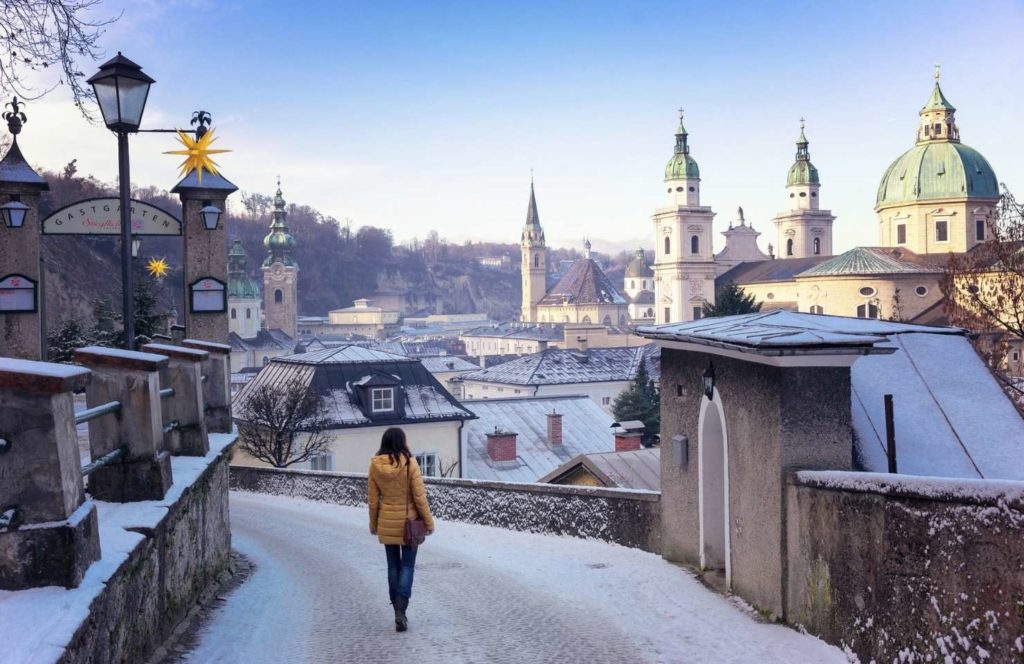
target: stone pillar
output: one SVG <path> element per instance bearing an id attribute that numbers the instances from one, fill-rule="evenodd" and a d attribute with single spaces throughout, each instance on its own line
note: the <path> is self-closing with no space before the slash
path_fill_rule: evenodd
<path id="1" fill-rule="evenodd" d="M 35 283 L 35 304 L 32 311 L 4 312 L 0 309 L 0 347 L 4 355 L 35 360 L 43 358 L 42 312 L 44 303 L 40 259 L 40 241 L 39 194 L 48 189 L 48 185 L 27 163 L 21 153 L 15 136 L 14 142 L 0 164 L 0 206 L 12 201 L 19 201 L 28 207 L 23 226 L 19 228 L 10 228 L 0 219 L 0 280 L 16 275 Z M 0 293 L 0 304 L 5 299 Z"/>
<path id="2" fill-rule="evenodd" d="M 230 364 L 231 347 L 229 345 L 191 339 L 184 339 L 183 347 L 205 351 L 210 355 L 202 362 L 203 390 L 207 430 L 212 433 L 229 433 L 232 429 L 230 378 L 231 371 Z"/>
<path id="3" fill-rule="evenodd" d="M 225 226 L 228 195 L 238 188 L 221 176 L 204 172 L 200 183 L 195 172 L 192 171 L 170 191 L 181 197 L 184 247 L 185 319 L 187 337 L 222 343 L 228 343 L 229 327 L 226 305 L 223 312 L 193 312 L 190 285 L 201 279 L 214 278 L 227 285 L 227 235 Z M 223 211 L 217 229 L 206 230 L 199 210 L 208 205 L 212 205 Z"/>
<path id="4" fill-rule="evenodd" d="M 72 392 L 88 385 L 90 372 L 83 368 L 6 358 L 0 360 L 0 533 L 0 589 L 11 590 L 52 585 L 77 587 L 90 564 L 101 556 L 95 505 L 85 499 L 75 427 L 75 417 Z"/>
<path id="5" fill-rule="evenodd" d="M 203 402 L 201 375 L 202 362 L 208 357 L 208 352 L 176 346 L 150 343 L 144 346 L 142 351 L 166 356 L 169 360 L 168 367 L 161 372 L 161 388 L 173 388 L 174 394 L 163 399 L 164 448 L 174 455 L 195 456 L 205 456 L 209 450 L 208 432 L 206 427 Z"/>
<path id="6" fill-rule="evenodd" d="M 87 407 L 92 408 L 114 401 L 121 402 L 120 412 L 99 417 L 89 422 L 91 458 L 95 460 L 121 447 L 126 448 L 126 457 L 117 463 L 95 470 L 89 477 L 89 491 L 96 499 L 113 502 L 124 502 L 162 499 L 172 484 L 170 455 L 164 448 L 163 423 L 159 371 L 168 366 L 168 358 L 162 355 L 96 347 L 86 347 L 75 351 L 75 361 L 91 369 L 94 374 L 86 391 Z"/>

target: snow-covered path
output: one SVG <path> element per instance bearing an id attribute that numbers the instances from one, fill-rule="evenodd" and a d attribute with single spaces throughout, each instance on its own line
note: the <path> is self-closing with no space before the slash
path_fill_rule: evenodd
<path id="1" fill-rule="evenodd" d="M 273 496 L 233 492 L 230 499 L 234 547 L 254 561 L 255 572 L 211 615 L 188 662 L 420 662 L 588 662 L 783 662 L 846 663 L 841 651 L 783 626 L 759 623 L 733 603 L 705 589 L 690 574 L 652 554 L 593 541 L 521 533 L 440 520 L 436 534 L 420 549 L 407 634 L 395 634 L 387 592 L 384 549 L 367 530 L 366 510 Z"/>

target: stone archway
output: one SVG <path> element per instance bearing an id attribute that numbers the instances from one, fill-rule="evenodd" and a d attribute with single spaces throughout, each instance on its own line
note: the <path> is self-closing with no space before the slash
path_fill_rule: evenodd
<path id="1" fill-rule="evenodd" d="M 698 427 L 699 432 L 698 449 L 698 486 L 700 545 L 700 562 L 702 569 L 724 572 L 726 588 L 731 588 L 731 573 L 729 523 L 728 440 L 721 400 L 716 388 L 713 400 L 702 398 Z"/>

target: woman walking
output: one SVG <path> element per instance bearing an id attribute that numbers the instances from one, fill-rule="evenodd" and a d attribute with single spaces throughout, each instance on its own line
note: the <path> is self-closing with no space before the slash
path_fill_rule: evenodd
<path id="1" fill-rule="evenodd" d="M 408 447 L 404 430 L 393 426 L 384 432 L 379 450 L 370 463 L 368 485 L 369 522 L 370 532 L 377 535 L 380 542 L 385 545 L 388 567 L 388 580 L 390 600 L 394 607 L 396 630 L 403 633 L 407 628 L 406 611 L 411 595 L 417 549 L 416 545 L 406 543 L 406 523 L 411 520 L 422 519 L 428 535 L 434 531 L 434 521 L 430 511 L 420 470 Z"/>

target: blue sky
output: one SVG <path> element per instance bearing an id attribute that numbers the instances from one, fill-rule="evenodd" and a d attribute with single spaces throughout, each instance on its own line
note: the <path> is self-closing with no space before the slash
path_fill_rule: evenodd
<path id="1" fill-rule="evenodd" d="M 651 212 L 662 203 L 662 171 L 671 154 L 677 107 L 684 107 L 693 155 L 702 169 L 703 202 L 715 208 L 717 230 L 724 230 L 741 204 L 766 243 L 774 241 L 770 219 L 786 206 L 785 174 L 792 161 L 800 116 L 806 117 L 812 159 L 822 175 L 822 204 L 836 213 L 835 249 L 878 243 L 873 196 L 885 167 L 912 144 L 919 110 L 931 92 L 933 63 L 942 63 L 943 90 L 957 108 L 962 140 L 985 154 L 1001 180 L 1024 196 L 1023 70 L 1024 3 L 1006 2 L 673 3 L 395 2 L 140 2 L 102 4 L 99 13 L 125 12 L 102 38 L 109 55 L 121 50 L 156 78 L 143 124 L 150 127 L 184 124 L 196 108 L 212 111 L 222 147 L 235 149 L 220 159 L 224 174 L 243 189 L 271 192 L 280 173 L 287 199 L 316 206 L 328 215 L 391 228 L 399 240 L 424 235 L 433 228 L 449 239 L 519 240 L 533 167 L 541 218 L 551 245 L 575 246 L 588 234 L 597 246 L 652 244 Z M 116 168 L 114 139 L 103 129 L 84 124 L 59 90 L 27 110 L 31 117 L 21 141 L 30 161 L 55 169 L 77 156 L 81 170 L 113 181 Z M 160 154 L 174 147 L 171 137 L 150 134 L 132 140 L 133 181 L 170 188 L 176 181 L 176 158 Z"/>

